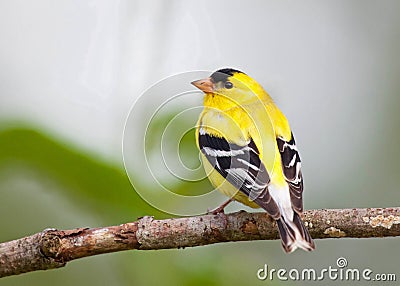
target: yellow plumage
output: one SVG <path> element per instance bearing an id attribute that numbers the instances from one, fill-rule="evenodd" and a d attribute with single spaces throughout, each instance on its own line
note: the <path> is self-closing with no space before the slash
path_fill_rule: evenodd
<path id="1" fill-rule="evenodd" d="M 269 95 L 261 86 L 248 76 L 242 73 L 234 74 L 232 81 L 237 82 L 238 88 L 229 93 L 225 91 L 220 93 L 206 93 L 204 99 L 204 110 L 200 116 L 197 125 L 198 130 L 202 126 L 208 133 L 216 136 L 225 138 L 229 142 L 234 142 L 239 145 L 244 145 L 252 137 L 259 150 L 263 150 L 260 154 L 260 158 L 266 166 L 271 178 L 271 182 L 278 185 L 286 184 L 282 171 L 281 162 L 275 139 L 278 135 L 290 141 L 291 132 L 287 119 L 274 103 Z M 226 180 L 217 172 L 215 171 L 210 173 L 209 178 L 213 185 L 228 196 L 232 196 L 239 191 L 228 184 L 221 186 L 221 182 Z M 235 200 L 254 208 L 260 207 L 241 194 L 238 194 L 238 200 L 235 196 Z M 208 162 L 204 155 L 202 155 L 203 163 L 207 169 L 213 168 Z M 243 94 L 243 90 L 249 91 Z M 197 137 L 199 132 L 196 132 Z"/>
<path id="2" fill-rule="evenodd" d="M 306 235 L 300 234 L 305 231 L 300 220 L 299 226 L 296 212 L 302 212 L 302 179 L 300 169 L 300 161 L 295 144 L 291 145 L 292 133 L 287 119 L 274 103 L 270 96 L 257 82 L 247 75 L 239 71 L 231 69 L 224 69 L 216 72 L 210 78 L 193 82 L 195 86 L 205 92 L 204 103 L 204 109 L 199 118 L 197 126 L 196 139 L 199 148 L 202 152 L 202 159 L 205 170 L 212 184 L 223 193 L 231 198 L 248 206 L 255 208 L 263 207 L 285 228 L 280 235 L 288 235 L 290 241 L 282 240 L 285 250 L 290 252 L 299 247 L 309 250 L 314 248 L 313 242 L 305 229 Z M 296 201 L 296 197 L 292 196 L 297 187 L 300 191 L 300 201 Z M 294 171 L 297 177 L 288 179 Z M 295 202 L 297 207 L 292 207 L 291 200 Z M 266 200 L 272 197 L 273 202 Z M 292 228 L 294 232 L 287 234 Z M 282 166 L 286 159 L 286 166 Z"/>

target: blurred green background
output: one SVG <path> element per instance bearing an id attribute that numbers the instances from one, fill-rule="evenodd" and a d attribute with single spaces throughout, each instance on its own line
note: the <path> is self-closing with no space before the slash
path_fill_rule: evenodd
<path id="1" fill-rule="evenodd" d="M 246 3 L 238 1 L 56 1 L 0 1 L 0 242 L 15 239 L 52 227 L 60 229 L 114 225 L 135 220 L 138 216 L 151 215 L 161 219 L 171 216 L 150 206 L 138 196 L 129 181 L 123 166 L 121 147 L 125 120 L 133 103 L 150 85 L 167 76 L 191 70 L 212 70 L 227 66 L 239 68 L 257 79 L 272 96 L 291 122 L 302 156 L 305 181 L 305 209 L 400 206 L 398 186 L 400 127 L 400 56 L 399 1 L 253 1 Z M 256 271 L 266 263 L 272 268 L 323 268 L 336 265 L 337 257 L 346 257 L 351 268 L 370 268 L 376 273 L 396 273 L 400 280 L 398 261 L 400 251 L 398 238 L 381 239 L 329 239 L 316 241 L 317 249 L 314 253 L 296 252 L 290 255 L 283 254 L 279 241 L 261 241 L 221 244 L 181 250 L 131 251 L 87 258 L 72 262 L 62 269 L 32 273 L 1 279 L 0 285 L 198 285 L 309 285 L 311 282 L 258 281 Z M 212 189 L 207 180 L 193 184 L 185 181 L 171 185 L 176 193 L 195 192 Z M 197 158 L 190 133 L 182 140 L 181 153 Z M 165 118 L 159 118 L 149 135 L 156 143 L 165 123 Z M 323 285 L 366 285 L 362 282 L 324 281 Z M 233 203 L 226 210 L 233 211 L 245 208 Z M 142 179 L 139 171 L 131 179 L 138 182 Z M 382 285 L 376 281 L 367 285 Z M 399 285 L 388 281 L 385 285 Z M 215 205 L 204 205 L 204 210 Z"/>

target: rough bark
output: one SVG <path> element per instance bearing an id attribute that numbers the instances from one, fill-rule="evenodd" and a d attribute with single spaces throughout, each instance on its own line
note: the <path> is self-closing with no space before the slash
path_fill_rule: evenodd
<path id="1" fill-rule="evenodd" d="M 143 217 L 134 222 L 114 226 L 98 228 L 79 228 L 71 230 L 65 230 L 47 229 L 39 233 L 23 238 L 0 244 L 0 277 L 19 274 L 32 271 L 52 269 L 62 267 L 71 260 L 94 255 L 131 249 L 144 250 L 150 250 L 191 247 L 230 241 L 271 240 L 279 238 L 275 223 L 266 213 L 254 213 L 238 212 L 230 214 L 207 215 L 192 217 L 156 220 L 151 217 Z M 304 211 L 303 220 L 313 238 L 318 239 L 347 237 L 352 238 L 359 238 L 400 236 L 400 207 L 389 208 L 345 209 L 315 210 Z"/>

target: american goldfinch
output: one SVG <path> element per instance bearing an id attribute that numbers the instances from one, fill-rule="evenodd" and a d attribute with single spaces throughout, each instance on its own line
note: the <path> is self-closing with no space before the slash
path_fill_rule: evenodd
<path id="1" fill-rule="evenodd" d="M 191 83 L 205 93 L 204 102 L 204 108 L 197 123 L 196 141 L 201 153 L 204 168 L 212 184 L 231 199 L 216 210 L 221 211 L 232 199 L 254 208 L 263 208 L 270 216 L 276 220 L 283 248 L 288 254 L 298 248 L 310 251 L 316 248 L 308 231 L 305 227 L 300 217 L 303 207 L 302 199 L 303 183 L 299 153 L 287 119 L 275 104 L 267 92 L 256 81 L 246 74 L 235 69 L 225 68 L 215 72 L 209 77 Z"/>

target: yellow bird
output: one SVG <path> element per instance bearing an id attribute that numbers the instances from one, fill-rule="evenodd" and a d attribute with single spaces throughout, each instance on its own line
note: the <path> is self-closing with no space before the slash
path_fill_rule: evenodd
<path id="1" fill-rule="evenodd" d="M 315 249 L 314 243 L 300 217 L 303 207 L 302 199 L 303 183 L 299 153 L 287 119 L 278 108 L 265 90 L 254 79 L 242 72 L 228 67 L 215 72 L 209 77 L 191 83 L 205 93 L 204 106 L 197 125 L 196 141 L 202 155 L 202 159 L 205 170 L 212 184 L 230 199 L 214 211 L 221 212 L 230 201 L 235 200 L 253 208 L 262 208 L 276 221 L 284 250 L 289 253 L 299 248 L 309 251 Z"/>

